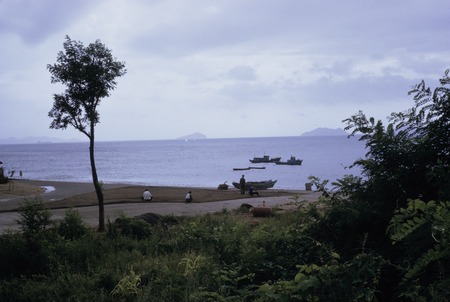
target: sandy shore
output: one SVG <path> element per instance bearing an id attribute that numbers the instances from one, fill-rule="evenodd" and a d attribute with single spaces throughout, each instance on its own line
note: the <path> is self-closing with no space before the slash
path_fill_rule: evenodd
<path id="1" fill-rule="evenodd" d="M 150 212 L 165 215 L 193 215 L 219 211 L 223 209 L 230 209 L 237 208 L 243 203 L 248 203 L 257 206 L 272 206 L 292 203 L 292 195 L 301 194 L 299 200 L 314 200 L 319 197 L 319 193 L 309 191 L 281 190 L 272 189 L 260 191 L 261 197 L 257 198 L 246 195 L 241 195 L 238 189 L 218 190 L 214 188 L 157 187 L 123 184 L 104 184 L 105 217 L 113 220 L 118 216 L 123 214 L 134 216 Z M 26 199 L 41 198 L 52 211 L 53 219 L 61 219 L 68 208 L 75 207 L 80 213 L 84 221 L 93 226 L 98 223 L 98 205 L 94 187 L 92 183 L 82 183 L 27 180 L 16 180 L 12 188 L 10 184 L 0 185 L 0 232 L 10 229 L 17 229 L 16 221 L 19 216 L 17 211 L 19 204 Z M 141 200 L 142 193 L 147 187 L 154 197 L 151 203 L 146 203 Z M 183 201 L 187 191 L 191 191 L 194 199 L 193 203 L 187 204 Z"/>

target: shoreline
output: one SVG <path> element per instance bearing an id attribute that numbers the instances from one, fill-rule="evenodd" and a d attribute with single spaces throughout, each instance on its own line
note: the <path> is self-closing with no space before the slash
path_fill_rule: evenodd
<path id="1" fill-rule="evenodd" d="M 7 185 L 0 185 L 0 212 L 5 212 L 16 211 L 20 203 L 26 199 L 41 198 L 50 209 L 88 206 L 97 205 L 98 201 L 93 183 L 55 181 L 35 180 L 22 179 L 13 181 L 15 189 L 10 191 L 6 190 Z M 136 185 L 124 183 L 103 184 L 104 204 L 110 204 L 133 203 L 143 203 L 141 199 L 142 194 L 145 189 L 149 189 L 153 196 L 152 203 L 159 202 L 168 203 L 179 202 L 184 203 L 184 197 L 187 191 L 192 191 L 194 199 L 193 203 L 200 203 L 248 198 L 248 195 L 241 195 L 239 191 L 231 186 L 225 190 L 218 190 L 217 188 L 199 187 L 152 186 Z M 279 190 L 273 189 L 263 190 L 259 191 L 262 197 L 292 196 L 294 194 L 301 194 L 308 191 L 292 190 Z M 43 187 L 51 187 L 55 189 L 50 191 L 45 191 Z"/>
<path id="2" fill-rule="evenodd" d="M 260 207 L 276 207 L 289 208 L 296 207 L 292 195 L 299 194 L 298 202 L 307 202 L 316 200 L 321 196 L 321 192 L 309 191 L 279 190 L 273 189 L 259 191 L 261 197 L 252 197 L 240 194 L 240 190 L 233 188 L 225 190 L 214 188 L 168 187 L 157 187 L 122 184 L 105 184 L 104 190 L 105 220 L 113 221 L 122 215 L 126 215 L 130 217 L 138 216 L 147 213 L 153 213 L 161 215 L 192 216 L 218 212 L 224 210 L 232 210 L 238 208 L 244 203 Z M 70 208 L 77 210 L 85 223 L 92 227 L 98 227 L 98 204 L 93 184 L 87 183 L 62 182 L 30 180 L 21 180 L 22 184 L 34 192 L 41 186 L 54 186 L 56 190 L 46 193 L 41 191 L 37 196 L 42 199 L 51 212 L 53 221 L 58 221 L 64 218 L 66 211 Z M 10 230 L 19 230 L 17 220 L 20 216 L 17 210 L 21 202 L 31 195 L 19 195 L 5 194 L 0 184 L 0 234 Z M 150 202 L 143 202 L 140 197 L 145 188 L 149 189 L 155 198 Z M 187 203 L 183 200 L 187 190 L 191 190 L 194 198 L 193 203 Z"/>

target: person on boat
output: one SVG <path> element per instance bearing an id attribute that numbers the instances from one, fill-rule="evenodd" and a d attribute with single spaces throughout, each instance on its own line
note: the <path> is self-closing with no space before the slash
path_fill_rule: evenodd
<path id="1" fill-rule="evenodd" d="M 241 194 L 245 194 L 245 189 L 246 181 L 244 176 L 243 174 L 240 180 L 240 186 Z"/>
<path id="2" fill-rule="evenodd" d="M 142 199 L 145 202 L 149 202 L 151 201 L 153 197 L 151 193 L 148 189 L 145 189 L 145 190 L 143 194 Z"/>
<path id="3" fill-rule="evenodd" d="M 191 191 L 190 191 L 186 194 L 185 199 L 186 203 L 189 203 L 193 201 L 193 199 Z"/>
<path id="4" fill-rule="evenodd" d="M 249 191 L 249 195 L 252 196 L 256 195 L 256 196 L 260 197 L 260 196 L 257 190 L 252 186 L 250 186 Z"/>

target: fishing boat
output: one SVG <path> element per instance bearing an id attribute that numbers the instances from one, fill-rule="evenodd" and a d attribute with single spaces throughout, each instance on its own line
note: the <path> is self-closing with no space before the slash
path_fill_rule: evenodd
<path id="1" fill-rule="evenodd" d="M 299 159 L 295 159 L 297 158 L 293 156 L 291 156 L 291 158 L 286 161 L 280 161 L 275 163 L 278 165 L 301 165 L 303 160 Z"/>
<path id="2" fill-rule="evenodd" d="M 259 190 L 263 190 L 268 189 L 273 187 L 277 181 L 278 180 L 268 180 L 264 181 L 247 181 L 245 186 L 248 188 L 251 186 L 256 189 Z M 238 189 L 242 188 L 241 187 L 239 182 L 232 182 L 233 186 Z"/>
<path id="3" fill-rule="evenodd" d="M 275 163 L 281 160 L 281 157 L 277 157 L 271 158 L 269 157 L 271 156 L 265 155 L 262 157 L 253 157 L 255 158 L 248 160 L 252 163 L 271 163 L 275 162 Z"/>
<path id="4" fill-rule="evenodd" d="M 264 169 L 267 167 L 246 167 L 244 168 L 233 168 L 234 171 L 251 170 L 252 169 Z"/>

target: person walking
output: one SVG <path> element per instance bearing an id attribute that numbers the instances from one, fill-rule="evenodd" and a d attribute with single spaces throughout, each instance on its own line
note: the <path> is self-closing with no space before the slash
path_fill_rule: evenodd
<path id="1" fill-rule="evenodd" d="M 240 180 L 240 184 L 241 194 L 245 194 L 245 190 L 246 182 L 244 175 L 243 174 Z"/>

